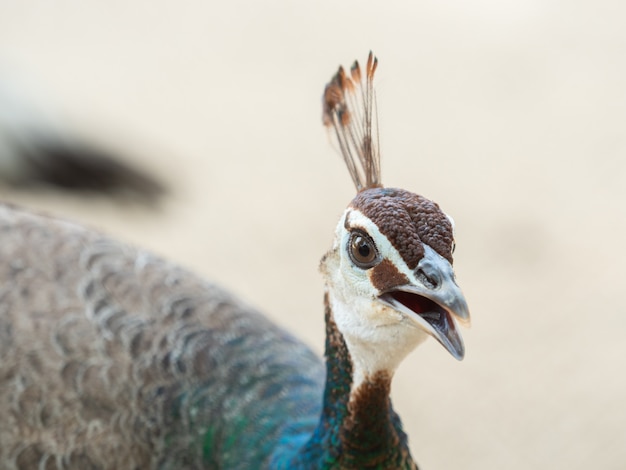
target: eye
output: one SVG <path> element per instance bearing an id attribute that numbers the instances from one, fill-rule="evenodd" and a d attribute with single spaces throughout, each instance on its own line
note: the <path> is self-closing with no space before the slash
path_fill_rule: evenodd
<path id="1" fill-rule="evenodd" d="M 358 230 L 351 233 L 348 245 L 348 252 L 354 264 L 363 269 L 368 269 L 379 263 L 379 256 L 375 245 L 370 236 Z"/>

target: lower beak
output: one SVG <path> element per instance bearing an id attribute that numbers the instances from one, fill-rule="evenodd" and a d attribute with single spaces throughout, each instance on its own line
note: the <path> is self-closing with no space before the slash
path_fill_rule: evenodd
<path id="1" fill-rule="evenodd" d="M 415 271 L 421 275 L 416 276 L 416 282 L 398 286 L 385 292 L 379 297 L 380 301 L 412 319 L 416 324 L 440 343 L 458 360 L 462 360 L 465 353 L 463 340 L 458 330 L 457 320 L 467 326 L 471 320 L 467 303 L 460 289 L 455 281 L 452 267 L 448 261 L 426 246 L 426 254 L 419 264 Z M 431 282 L 419 282 L 425 278 Z"/>

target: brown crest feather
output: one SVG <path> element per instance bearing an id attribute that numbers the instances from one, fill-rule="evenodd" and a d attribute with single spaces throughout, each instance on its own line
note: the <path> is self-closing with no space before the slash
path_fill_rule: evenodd
<path id="1" fill-rule="evenodd" d="M 382 186 L 380 178 L 380 154 L 377 123 L 375 94 L 373 86 L 373 80 L 378 62 L 370 51 L 367 61 L 364 81 L 359 64 L 356 60 L 350 70 L 350 76 L 347 75 L 343 67 L 339 67 L 338 71 L 326 86 L 323 98 L 323 122 L 325 126 L 333 128 L 341 153 L 356 187 L 357 191 Z"/>

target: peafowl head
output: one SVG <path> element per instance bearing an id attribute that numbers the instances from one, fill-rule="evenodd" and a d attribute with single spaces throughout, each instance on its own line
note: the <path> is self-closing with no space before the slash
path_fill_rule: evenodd
<path id="1" fill-rule="evenodd" d="M 443 212 L 437 204 L 423 197 L 402 189 L 384 188 L 380 181 L 380 155 L 376 131 L 373 77 L 378 63 L 370 52 L 364 74 L 356 61 L 348 74 L 341 68 L 326 87 L 323 100 L 325 125 L 333 132 L 357 190 L 357 195 L 351 202 L 338 223 L 332 248 L 323 258 L 321 265 L 334 321 L 344 338 L 354 365 L 357 382 L 382 371 L 392 373 L 406 355 L 429 336 L 434 338 L 458 360 L 464 357 L 464 346 L 457 322 L 469 323 L 469 310 L 464 297 L 456 282 L 453 269 L 454 235 L 454 221 Z"/>

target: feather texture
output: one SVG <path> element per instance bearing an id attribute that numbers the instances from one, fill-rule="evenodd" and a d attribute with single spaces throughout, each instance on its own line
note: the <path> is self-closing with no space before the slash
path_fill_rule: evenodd
<path id="1" fill-rule="evenodd" d="M 323 363 L 300 342 L 222 290 L 150 254 L 119 243 L 76 225 L 26 213 L 9 207 L 0 207 L 0 422 L 0 460 L 5 468 L 129 469 L 138 468 L 254 468 L 273 451 L 279 436 L 313 431 L 319 417 L 324 376 Z M 285 423 L 274 418 L 281 415 L 290 417 L 288 430 Z"/>
<path id="2" fill-rule="evenodd" d="M 377 58 L 370 52 L 367 59 L 364 78 L 358 61 L 354 62 L 350 70 L 350 76 L 345 72 L 344 68 L 340 66 L 337 72 L 326 86 L 323 98 L 323 122 L 326 127 L 333 127 L 340 151 L 355 185 L 357 191 L 381 186 L 380 171 L 380 153 L 377 122 L 373 122 L 376 117 L 376 103 L 373 82 L 378 63 Z"/>

